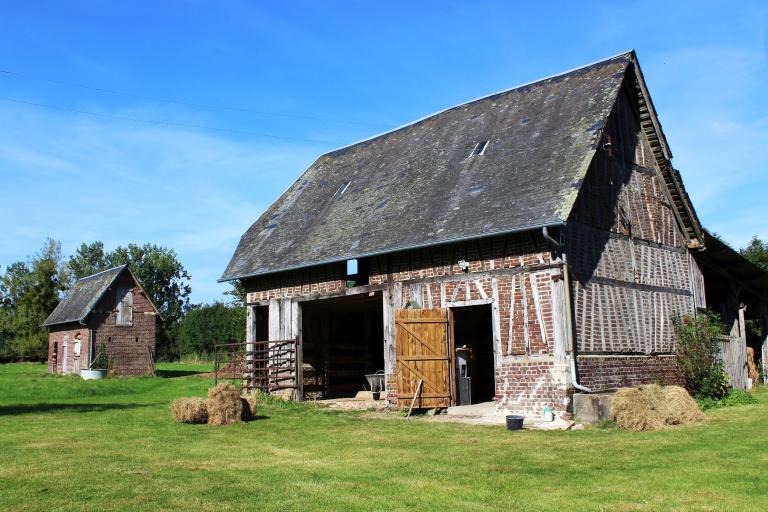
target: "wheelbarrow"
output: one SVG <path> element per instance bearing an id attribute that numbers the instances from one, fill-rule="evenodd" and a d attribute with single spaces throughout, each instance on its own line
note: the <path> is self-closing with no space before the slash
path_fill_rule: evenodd
<path id="1" fill-rule="evenodd" d="M 373 374 L 365 374 L 365 377 L 368 382 L 372 396 L 373 400 L 379 400 L 381 391 L 383 391 L 385 387 L 385 375 L 383 370 L 380 370 Z"/>

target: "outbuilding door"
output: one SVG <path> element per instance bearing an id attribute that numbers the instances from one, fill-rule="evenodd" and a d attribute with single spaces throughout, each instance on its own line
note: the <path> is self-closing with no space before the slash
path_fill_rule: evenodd
<path id="1" fill-rule="evenodd" d="M 450 311 L 446 309 L 402 309 L 395 312 L 396 351 L 398 404 L 401 408 L 408 407 L 416 395 L 415 407 L 423 408 L 447 407 L 453 405 L 453 362 L 450 331 Z"/>

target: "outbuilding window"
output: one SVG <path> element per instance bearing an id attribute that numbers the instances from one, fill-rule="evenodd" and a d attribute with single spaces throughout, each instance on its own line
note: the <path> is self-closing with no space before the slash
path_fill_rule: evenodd
<path id="1" fill-rule="evenodd" d="M 118 297 L 121 297 L 118 307 L 116 325 L 121 326 L 131 326 L 133 317 L 133 290 L 129 288 L 125 288 L 118 291 Z"/>

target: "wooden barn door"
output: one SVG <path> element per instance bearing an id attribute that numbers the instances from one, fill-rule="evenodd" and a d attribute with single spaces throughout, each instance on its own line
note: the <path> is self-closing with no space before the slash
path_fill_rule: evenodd
<path id="1" fill-rule="evenodd" d="M 396 352 L 398 403 L 399 407 L 409 407 L 414 395 L 419 394 L 414 407 L 424 408 L 447 407 L 453 405 L 452 380 L 453 366 L 449 332 L 450 320 L 448 309 L 404 309 L 395 311 L 396 335 Z"/>

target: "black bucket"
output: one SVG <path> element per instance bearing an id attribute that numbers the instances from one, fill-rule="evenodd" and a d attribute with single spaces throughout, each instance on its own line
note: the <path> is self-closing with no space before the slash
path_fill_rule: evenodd
<path id="1" fill-rule="evenodd" d="M 507 430 L 518 430 L 523 428 L 524 417 L 517 415 L 506 415 L 506 424 Z"/>

